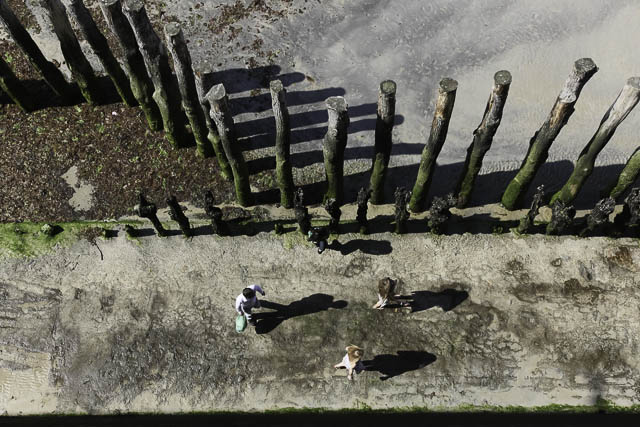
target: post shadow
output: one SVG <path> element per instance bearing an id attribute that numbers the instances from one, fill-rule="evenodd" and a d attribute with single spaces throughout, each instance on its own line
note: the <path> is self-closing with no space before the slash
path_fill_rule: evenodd
<path id="1" fill-rule="evenodd" d="M 257 320 L 256 329 L 256 333 L 261 334 L 269 333 L 283 322 L 288 319 L 295 317 L 302 316 L 328 310 L 329 308 L 342 309 L 349 304 L 345 301 L 341 300 L 335 301 L 333 296 L 321 293 L 317 293 L 303 298 L 286 305 L 287 306 L 265 300 L 260 301 L 263 308 L 267 308 L 275 310 L 271 312 L 259 312 L 252 315 Z"/>
<path id="2" fill-rule="evenodd" d="M 328 249 L 340 252 L 343 255 L 347 255 L 359 250 L 363 253 L 373 255 L 384 255 L 392 253 L 392 247 L 390 242 L 386 240 L 360 239 L 354 239 L 342 244 L 336 239 L 326 248 Z"/>
<path id="3" fill-rule="evenodd" d="M 438 359 L 434 354 L 424 351 L 397 351 L 397 355 L 391 354 L 385 354 L 375 355 L 373 359 L 363 361 L 364 371 L 378 371 L 381 375 L 380 380 L 384 381 L 411 371 L 424 368 Z"/>
<path id="4" fill-rule="evenodd" d="M 411 312 L 413 313 L 426 310 L 438 306 L 445 312 L 453 309 L 459 305 L 468 298 L 469 295 L 467 291 L 454 289 L 446 289 L 440 292 L 424 291 L 412 291 L 410 296 L 406 295 L 400 296 L 399 299 L 408 300 L 411 308 Z"/>

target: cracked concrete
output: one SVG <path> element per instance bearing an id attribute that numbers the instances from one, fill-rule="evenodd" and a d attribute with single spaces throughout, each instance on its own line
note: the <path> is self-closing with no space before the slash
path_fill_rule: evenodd
<path id="1" fill-rule="evenodd" d="M 34 259 L 10 258 L 0 259 L 0 407 L 9 414 L 48 413 L 113 413 L 117 411 L 167 412 L 266 409 L 282 407 L 350 408 L 365 404 L 375 408 L 418 406 L 454 408 L 464 404 L 501 405 L 594 404 L 598 396 L 623 406 L 639 403 L 640 366 L 637 361 L 640 251 L 637 240 L 597 238 L 588 239 L 478 235 L 438 236 L 377 234 L 346 255 L 330 249 L 320 256 L 306 243 L 287 250 L 283 238 L 263 232 L 253 237 L 222 238 L 214 236 L 127 239 L 121 231 L 117 238 L 98 242 L 104 260 L 87 240 Z M 264 315 L 255 330 L 235 333 L 233 302 L 243 285 L 261 283 L 279 315 Z M 402 294 L 411 294 L 423 304 L 416 312 L 370 309 L 375 300 L 375 280 L 388 275 L 402 280 Z M 378 364 L 347 382 L 344 372 L 331 367 L 342 358 L 344 347 L 352 343 L 365 348 L 365 359 Z M 391 254 L 375 255 L 376 241 L 388 242 Z M 344 244 L 360 236 L 343 234 L 339 239 Z"/>

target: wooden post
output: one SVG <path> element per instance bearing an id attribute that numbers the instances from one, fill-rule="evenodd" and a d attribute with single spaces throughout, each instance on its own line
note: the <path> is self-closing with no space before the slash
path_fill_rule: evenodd
<path id="1" fill-rule="evenodd" d="M 343 180 L 344 152 L 347 142 L 347 130 L 349 123 L 349 119 L 346 100 L 342 97 L 331 97 L 326 100 L 326 104 L 328 111 L 328 130 L 323 141 L 323 153 L 327 185 L 327 189 L 323 200 L 335 199 L 339 207 L 343 204 L 344 196 Z"/>
<path id="2" fill-rule="evenodd" d="M 73 88 L 66 80 L 60 70 L 52 63 L 46 59 L 30 35 L 22 25 L 7 4 L 6 0 L 0 0 L 0 20 L 4 25 L 11 37 L 24 53 L 30 63 L 42 76 L 45 81 L 57 95 L 66 100 L 72 100 L 75 96 Z"/>
<path id="3" fill-rule="evenodd" d="M 143 2 L 139 0 L 127 0 L 122 9 L 132 28 L 146 67 L 154 87 L 153 97 L 160 111 L 166 136 L 175 148 L 189 146 L 189 137 L 185 127 L 186 122 L 185 117 L 180 108 L 180 97 L 173 91 L 173 76 L 169 66 L 167 54 L 147 15 Z"/>
<path id="4" fill-rule="evenodd" d="M 275 80 L 270 82 L 270 89 L 272 101 L 272 107 L 276 124 L 276 174 L 277 180 L 280 190 L 280 204 L 287 209 L 293 208 L 293 200 L 294 186 L 290 156 L 290 138 L 291 132 L 289 119 L 289 115 L 286 103 L 286 90 L 280 80 Z"/>
<path id="5" fill-rule="evenodd" d="M 517 174 L 508 185 L 502 196 L 501 202 L 506 209 L 513 210 L 517 207 L 526 193 L 538 170 L 544 163 L 548 156 L 548 150 L 555 139 L 574 111 L 574 106 L 584 85 L 599 70 L 591 58 L 581 58 L 574 63 L 574 67 L 556 101 L 548 117 L 541 127 L 530 140 L 527 154 Z"/>
<path id="6" fill-rule="evenodd" d="M 134 212 L 140 217 L 149 219 L 152 223 L 157 232 L 158 236 L 163 237 L 167 235 L 167 233 L 157 216 L 157 209 L 156 205 L 146 200 L 146 199 L 142 193 L 139 193 L 139 202 L 134 208 Z"/>
<path id="7" fill-rule="evenodd" d="M 534 197 L 530 208 L 526 215 L 521 219 L 517 228 L 512 229 L 518 234 L 524 234 L 528 232 L 533 227 L 535 218 L 538 214 L 545 197 L 544 185 L 540 185 L 536 190 Z"/>
<path id="8" fill-rule="evenodd" d="M 618 201 L 620 201 L 620 198 L 624 193 L 635 181 L 640 174 L 640 147 L 638 147 L 631 156 L 617 179 L 616 183 L 610 187 L 611 189 L 608 195 Z"/>
<path id="9" fill-rule="evenodd" d="M 506 102 L 512 78 L 511 74 L 505 69 L 494 74 L 494 85 L 485 109 L 484 115 L 480 124 L 473 133 L 473 140 L 471 144 L 468 148 L 463 171 L 456 187 L 457 203 L 457 208 L 464 208 L 467 204 L 470 198 L 473 188 L 475 180 L 482 166 L 482 162 L 485 155 L 490 148 L 495 134 L 500 124 L 503 112 L 504 106 Z"/>
<path id="10" fill-rule="evenodd" d="M 404 187 L 397 187 L 394 193 L 395 205 L 395 225 L 394 232 L 397 234 L 405 234 L 407 231 L 407 221 L 411 213 L 407 209 L 407 204 L 410 199 L 411 195 Z"/>
<path id="11" fill-rule="evenodd" d="M 640 77 L 631 77 L 627 82 L 612 105 L 608 109 L 595 133 L 580 154 L 571 175 L 563 187 L 551 198 L 550 205 L 552 205 L 558 200 L 562 200 L 565 204 L 569 204 L 576 198 L 584 183 L 592 172 L 595 164 L 596 157 L 612 137 L 619 124 L 623 121 L 640 100 Z"/>
<path id="12" fill-rule="evenodd" d="M 394 124 L 395 114 L 396 92 L 397 86 L 395 82 L 391 80 L 384 80 L 379 87 L 379 93 L 377 109 L 377 115 L 375 131 L 375 148 L 370 177 L 371 204 L 384 204 L 384 183 L 386 176 L 392 148 L 392 132 Z"/>
<path id="13" fill-rule="evenodd" d="M 225 88 L 221 83 L 212 87 L 212 89 L 205 95 L 211 106 L 211 110 L 210 114 L 217 127 L 225 153 L 232 170 L 238 203 L 242 206 L 249 206 L 252 202 L 252 197 L 249 182 L 249 173 L 244 158 L 237 141 L 234 121 L 228 105 L 228 98 Z"/>
<path id="14" fill-rule="evenodd" d="M 34 104 L 33 99 L 26 89 L 17 78 L 10 67 L 0 55 L 0 88 L 13 100 L 16 105 L 22 109 L 25 113 L 34 110 Z"/>
<path id="15" fill-rule="evenodd" d="M 215 124 L 212 120 L 210 113 L 210 107 L 208 102 L 205 97 L 205 91 L 200 73 L 195 72 L 194 75 L 200 103 L 203 109 L 206 125 L 208 129 L 208 139 L 211 143 L 215 153 L 220 169 L 221 176 L 228 181 L 233 181 L 233 173 L 226 156 Z"/>
<path id="16" fill-rule="evenodd" d="M 431 181 L 436 164 L 436 160 L 446 139 L 449 123 L 454 105 L 458 83 L 457 81 L 449 78 L 445 78 L 440 81 L 433 121 L 429 138 L 423 150 L 417 178 L 412 193 L 409 209 L 413 212 L 421 212 L 424 208 L 425 200 L 428 193 Z"/>
<path id="17" fill-rule="evenodd" d="M 197 146 L 198 153 L 203 157 L 210 157 L 214 155 L 214 151 L 211 143 L 207 137 L 208 133 L 204 116 L 204 112 L 199 101 L 192 65 L 191 57 L 181 29 L 176 23 L 169 23 L 164 28 L 167 45 L 172 56 L 178 84 L 182 99 L 182 106 L 189 121 Z"/>
<path id="18" fill-rule="evenodd" d="M 154 89 L 146 69 L 143 58 L 138 48 L 135 36 L 128 21 L 122 12 L 120 0 L 100 0 L 100 6 L 106 21 L 108 25 L 118 41 L 124 52 L 124 65 L 128 75 L 131 89 L 145 115 L 149 126 L 152 130 L 157 131 L 162 130 L 162 117 L 158 108 L 152 97 Z"/>
<path id="19" fill-rule="evenodd" d="M 51 21 L 55 33 L 57 37 L 65 60 L 82 94 L 89 104 L 96 104 L 100 102 L 102 98 L 97 78 L 89 62 L 82 51 L 67 16 L 65 7 L 60 0 L 41 0 L 42 5 L 46 11 Z"/>
<path id="20" fill-rule="evenodd" d="M 582 237 L 593 234 L 595 230 L 605 228 L 608 223 L 609 225 L 609 217 L 615 208 L 615 199 L 608 197 L 597 202 L 597 203 L 590 213 L 586 216 L 586 227 L 580 231 L 579 236 Z"/>
<path id="21" fill-rule="evenodd" d="M 114 56 L 109 47 L 106 39 L 100 31 L 88 10 L 84 5 L 82 0 L 70 0 L 68 3 L 68 8 L 80 28 L 84 37 L 94 51 L 113 83 L 122 100 L 129 106 L 136 106 L 137 102 L 131 90 L 127 76 Z"/>
<path id="22" fill-rule="evenodd" d="M 552 216 L 550 221 L 547 225 L 546 230 L 546 235 L 557 235 L 562 234 L 565 230 L 570 229 L 571 226 L 576 213 L 574 206 L 567 206 L 561 201 L 559 201 L 552 206 Z"/>

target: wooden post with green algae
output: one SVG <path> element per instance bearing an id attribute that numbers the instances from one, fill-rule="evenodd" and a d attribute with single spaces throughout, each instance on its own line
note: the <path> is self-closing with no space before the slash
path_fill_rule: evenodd
<path id="1" fill-rule="evenodd" d="M 210 107 L 208 102 L 205 97 L 205 91 L 202 76 L 199 72 L 195 72 L 194 76 L 200 104 L 203 110 L 206 125 L 208 129 L 208 133 L 207 137 L 211 144 L 215 153 L 220 169 L 221 176 L 228 181 L 233 181 L 233 174 L 232 170 L 221 143 L 220 137 L 215 124 L 212 120 L 210 113 Z"/>
<path id="2" fill-rule="evenodd" d="M 79 27 L 84 37 L 92 48 L 109 76 L 122 100 L 129 106 L 136 106 L 137 102 L 131 90 L 128 79 L 125 73 L 111 51 L 105 37 L 100 31 L 87 8 L 85 6 L 82 0 L 70 0 L 68 3 L 68 9 L 73 16 Z"/>
<path id="3" fill-rule="evenodd" d="M 62 53 L 75 81 L 77 84 L 82 94 L 89 104 L 97 104 L 104 98 L 98 85 L 98 80 L 89 62 L 82 51 L 68 19 L 65 7 L 60 0 L 41 0 L 42 5 L 46 11 L 51 21 L 55 33 L 58 39 Z"/>
<path id="4" fill-rule="evenodd" d="M 200 104 L 196 87 L 191 58 L 188 48 L 181 29 L 176 23 L 168 23 L 164 28 L 167 45 L 173 59 L 174 67 L 182 100 L 182 106 L 189 121 L 196 142 L 198 153 L 203 157 L 210 157 L 214 155 L 213 147 L 207 137 L 208 133 L 204 116 L 204 112 Z"/>
<path id="5" fill-rule="evenodd" d="M 10 67 L 0 55 L 0 87 L 14 102 L 23 112 L 31 112 L 34 108 L 34 104 L 33 99 L 24 86 L 17 78 Z"/>
<path id="6" fill-rule="evenodd" d="M 618 177 L 616 183 L 611 188 L 608 195 L 613 198 L 619 203 L 621 197 L 628 188 L 633 184 L 640 174 L 640 147 L 638 147 L 631 156 L 625 165 L 625 166 Z"/>
<path id="7" fill-rule="evenodd" d="M 249 175 L 247 166 L 237 140 L 234 121 L 228 103 L 228 97 L 225 88 L 223 84 L 219 84 L 212 87 L 206 96 L 211 106 L 211 116 L 217 126 L 219 135 L 226 155 L 232 170 L 237 200 L 240 205 L 245 207 L 251 205 L 252 201 L 252 196 L 249 181 Z"/>
<path id="8" fill-rule="evenodd" d="M 138 0 L 127 0 L 122 9 L 131 26 L 148 72 L 155 89 L 153 93 L 153 97 L 160 111 L 166 136 L 172 145 L 177 148 L 190 146 L 190 137 L 185 128 L 186 119 L 180 107 L 180 96 L 174 91 L 173 76 L 170 68 L 166 51 L 150 22 L 142 1 Z"/>
<path id="9" fill-rule="evenodd" d="M 150 79 L 145 66 L 143 57 L 140 52 L 133 32 L 128 21 L 122 11 L 120 0 L 100 0 L 100 6 L 106 21 L 109 27 L 115 36 L 124 52 L 124 65 L 128 75 L 131 89 L 140 106 L 147 120 L 150 129 L 158 131 L 162 129 L 162 117 L 158 108 L 152 97 L 154 90 L 153 84 Z"/>
<path id="10" fill-rule="evenodd" d="M 270 89 L 272 101 L 272 107 L 276 125 L 276 176 L 280 192 L 280 204 L 287 209 L 293 208 L 294 185 L 290 157 L 290 140 L 291 134 L 289 114 L 286 103 L 286 90 L 280 80 L 275 80 L 270 82 Z"/>
<path id="11" fill-rule="evenodd" d="M 52 63 L 46 59 L 30 35 L 20 22 L 4 0 L 0 0 L 0 22 L 2 22 L 11 37 L 24 53 L 30 63 L 41 75 L 50 88 L 59 96 L 64 100 L 68 101 L 72 100 L 75 96 L 73 88 L 66 80 L 61 71 Z"/>
<path id="12" fill-rule="evenodd" d="M 388 168 L 392 147 L 392 132 L 394 124 L 395 114 L 396 91 L 397 87 L 396 83 L 391 80 L 386 80 L 380 83 L 377 110 L 377 114 L 375 132 L 375 142 L 374 155 L 371 170 L 370 182 L 371 196 L 370 202 L 373 204 L 384 204 L 384 184 Z"/>
<path id="13" fill-rule="evenodd" d="M 571 203 L 576 197 L 587 179 L 592 173 L 595 163 L 596 157 L 609 141 L 612 137 L 619 125 L 627 116 L 636 105 L 640 99 L 640 77 L 631 77 L 627 82 L 612 105 L 605 114 L 598 128 L 579 156 L 572 173 L 562 188 L 551 198 L 550 205 L 553 205 L 557 200 L 561 200 L 566 204 Z"/>
<path id="14" fill-rule="evenodd" d="M 582 89 L 587 82 L 599 69 L 591 58 L 583 58 L 576 61 L 572 71 L 566 81 L 548 117 L 541 127 L 530 140 L 528 151 L 519 170 L 516 175 L 508 185 L 501 198 L 502 205 L 509 210 L 516 209 L 527 191 L 537 172 L 547 159 L 549 148 L 574 111 L 574 106 Z"/>
<path id="15" fill-rule="evenodd" d="M 467 204 L 470 198 L 476 178 L 482 166 L 483 158 L 490 148 L 495 134 L 500 124 L 503 112 L 504 106 L 506 102 L 512 78 L 511 74 L 505 70 L 501 70 L 494 74 L 494 85 L 485 109 L 484 115 L 480 124 L 473 133 L 473 140 L 467 151 L 464 167 L 455 191 L 457 198 L 457 208 L 464 208 Z"/>
<path id="16" fill-rule="evenodd" d="M 444 78 L 439 82 L 438 95 L 430 135 L 428 140 L 422 152 L 421 160 L 417 177 L 413 189 L 409 207 L 410 211 L 415 212 L 419 212 L 423 211 L 426 197 L 428 193 L 431 181 L 436 164 L 436 160 L 446 139 L 449 124 L 455 100 L 458 81 L 448 78 Z"/>
<path id="17" fill-rule="evenodd" d="M 328 112 L 328 129 L 323 141 L 323 154 L 327 187 L 323 200 L 334 199 L 340 207 L 344 201 L 344 187 L 343 183 L 344 165 L 344 153 L 347 142 L 347 129 L 349 124 L 348 107 L 347 103 L 344 97 L 339 96 L 335 97 L 330 97 L 326 100 L 326 104 Z"/>

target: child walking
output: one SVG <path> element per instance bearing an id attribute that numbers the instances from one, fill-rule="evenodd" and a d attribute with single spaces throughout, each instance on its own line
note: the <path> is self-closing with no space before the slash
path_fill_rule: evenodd
<path id="1" fill-rule="evenodd" d="M 334 365 L 334 368 L 338 369 L 343 367 L 346 368 L 348 373 L 347 378 L 352 381 L 353 377 L 353 372 L 359 373 L 364 370 L 364 366 L 361 361 L 365 350 L 354 345 L 350 345 L 345 348 L 347 353 L 339 364 Z"/>
<path id="2" fill-rule="evenodd" d="M 256 291 L 265 296 L 266 294 L 260 285 L 255 284 L 243 289 L 242 293 L 236 298 L 235 305 L 236 312 L 240 315 L 244 315 L 247 321 L 250 325 L 255 326 L 257 322 L 252 317 L 251 312 L 253 308 L 261 308 L 260 302 L 256 296 Z"/>

